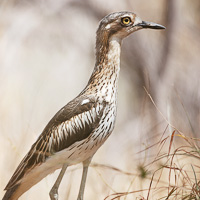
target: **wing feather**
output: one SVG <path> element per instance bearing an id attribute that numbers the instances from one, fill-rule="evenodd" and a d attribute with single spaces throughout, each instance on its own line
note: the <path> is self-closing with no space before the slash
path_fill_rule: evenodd
<path id="1" fill-rule="evenodd" d="M 104 110 L 103 106 L 97 107 L 99 106 L 93 99 L 89 99 L 82 95 L 81 95 L 70 102 L 59 111 L 50 121 L 45 128 L 42 133 L 37 140 L 32 146 L 30 150 L 21 162 L 13 175 L 10 180 L 5 189 L 7 190 L 13 187 L 17 184 L 22 180 L 23 176 L 36 166 L 42 163 L 51 156 L 57 152 L 69 147 L 76 142 L 84 139 L 88 137 L 95 129 L 98 125 L 101 118 Z M 82 102 L 87 99 L 86 103 L 82 104 Z"/>

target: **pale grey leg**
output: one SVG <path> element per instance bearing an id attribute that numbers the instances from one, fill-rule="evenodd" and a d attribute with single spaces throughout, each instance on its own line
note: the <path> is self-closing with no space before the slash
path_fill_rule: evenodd
<path id="1" fill-rule="evenodd" d="M 51 200 L 58 200 L 58 189 L 63 177 L 68 166 L 67 164 L 64 164 L 58 177 L 55 183 L 49 193 Z"/>
<path id="2" fill-rule="evenodd" d="M 86 179 L 87 177 L 88 167 L 90 163 L 92 158 L 89 158 L 89 159 L 83 162 L 83 171 L 82 176 L 81 183 L 78 196 L 77 200 L 83 200 L 84 191 L 85 187 Z"/>

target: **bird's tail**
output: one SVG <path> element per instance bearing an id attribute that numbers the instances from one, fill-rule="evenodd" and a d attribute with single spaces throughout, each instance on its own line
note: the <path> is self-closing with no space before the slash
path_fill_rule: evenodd
<path id="1" fill-rule="evenodd" d="M 19 186 L 19 184 L 16 185 L 6 191 L 5 195 L 4 195 L 2 200 L 16 200 L 19 198 L 15 196 L 17 195 L 15 195 L 17 190 Z"/>

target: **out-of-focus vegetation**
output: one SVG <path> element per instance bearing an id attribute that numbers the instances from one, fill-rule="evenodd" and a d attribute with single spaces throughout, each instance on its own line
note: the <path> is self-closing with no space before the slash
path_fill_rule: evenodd
<path id="1" fill-rule="evenodd" d="M 112 0 L 108 1 L 100 0 L 63 0 L 59 1 L 51 0 L 0 0 L 0 152 L 0 198 L 4 194 L 3 189 L 21 160 L 42 131 L 55 112 L 78 94 L 86 84 L 93 69 L 95 61 L 95 33 L 100 19 L 110 12 L 125 10 L 134 11 L 144 20 L 156 22 L 165 25 L 167 29 L 163 31 L 146 30 L 138 31 L 125 40 L 122 47 L 118 116 L 115 131 L 95 155 L 89 171 L 85 194 L 85 199 L 89 200 L 118 199 L 128 200 L 139 199 L 200 199 L 200 152 L 199 148 L 200 128 L 200 10 L 200 1 L 174 0 Z M 79 187 L 81 175 L 81 165 L 69 167 L 61 186 L 59 193 L 61 199 L 76 199 Z M 43 180 L 20 198 L 23 199 L 36 199 L 45 200 L 49 198 L 48 193 L 58 175 L 58 171 Z"/>

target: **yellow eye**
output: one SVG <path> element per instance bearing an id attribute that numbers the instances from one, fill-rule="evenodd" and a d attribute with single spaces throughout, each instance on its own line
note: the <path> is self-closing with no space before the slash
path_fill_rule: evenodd
<path id="1" fill-rule="evenodd" d="M 130 24 L 131 20 L 129 17 L 126 17 L 122 18 L 122 22 L 125 26 L 126 25 Z"/>

